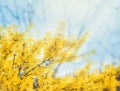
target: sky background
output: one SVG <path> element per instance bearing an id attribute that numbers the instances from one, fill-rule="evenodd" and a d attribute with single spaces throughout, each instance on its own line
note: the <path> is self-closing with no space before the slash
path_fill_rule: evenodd
<path id="1" fill-rule="evenodd" d="M 21 30 L 23 30 L 28 26 L 29 22 L 33 22 L 35 24 L 35 28 L 41 32 L 41 34 L 37 34 L 37 36 L 41 36 L 40 35 L 45 33 L 46 30 L 51 30 L 51 32 L 54 32 L 56 25 L 61 21 L 65 21 L 66 25 L 66 34 L 69 36 L 75 35 L 77 37 L 81 37 L 79 36 L 89 30 L 91 35 L 90 35 L 88 40 L 87 41 L 81 49 L 79 53 L 82 54 L 82 53 L 86 53 L 92 50 L 96 50 L 96 54 L 92 55 L 90 58 L 94 63 L 96 67 L 100 68 L 103 62 L 108 64 L 112 62 L 115 66 L 116 65 L 120 64 L 119 59 L 120 61 L 120 0 L 0 0 L 0 25 L 5 27 L 10 25 L 13 24 L 18 24 L 21 28 Z M 82 59 L 78 60 L 74 61 L 76 62 L 68 63 L 64 63 L 60 68 L 57 75 L 60 76 L 71 73 L 76 69 L 83 66 L 85 64 Z M 35 34 L 32 35 L 36 36 Z"/>

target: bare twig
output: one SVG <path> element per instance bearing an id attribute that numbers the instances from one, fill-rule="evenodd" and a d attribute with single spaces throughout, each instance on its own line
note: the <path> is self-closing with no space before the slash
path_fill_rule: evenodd
<path id="1" fill-rule="evenodd" d="M 59 68 L 61 64 L 60 62 L 55 69 L 54 72 L 55 73 L 51 76 L 54 78 L 55 78 L 56 74 L 57 73 Z"/>

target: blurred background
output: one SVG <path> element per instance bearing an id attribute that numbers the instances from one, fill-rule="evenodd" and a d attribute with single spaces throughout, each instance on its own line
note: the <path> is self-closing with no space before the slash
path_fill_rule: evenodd
<path id="1" fill-rule="evenodd" d="M 120 61 L 120 0 L 0 0 L 0 26 L 2 26 L 6 27 L 12 24 L 16 24 L 20 27 L 21 31 L 24 31 L 32 22 L 34 25 L 36 30 L 38 30 L 41 32 L 37 36 L 40 36 L 45 33 L 46 30 L 51 30 L 51 32 L 54 32 L 54 29 L 56 26 L 60 21 L 64 21 L 66 25 L 66 28 L 65 28 L 67 36 L 69 37 L 74 35 L 77 39 L 78 38 L 87 31 L 90 31 L 90 35 L 87 41 L 80 50 L 79 54 L 84 54 L 94 49 L 96 52 L 96 54 L 92 55 L 89 57 L 95 65 L 93 68 L 100 68 L 103 63 L 107 64 L 111 63 L 115 65 L 119 65 L 120 64 L 119 59 Z M 58 71 L 58 76 L 61 76 L 72 73 L 75 69 L 82 67 L 85 63 L 82 58 L 79 60 L 74 61 L 76 62 L 69 63 L 65 63 L 61 65 Z M 36 36 L 37 35 L 33 33 L 35 37 Z"/>

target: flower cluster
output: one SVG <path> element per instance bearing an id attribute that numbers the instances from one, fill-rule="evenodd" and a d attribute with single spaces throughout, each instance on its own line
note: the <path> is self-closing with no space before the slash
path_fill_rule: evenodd
<path id="1" fill-rule="evenodd" d="M 112 66 L 112 65 L 105 69 L 101 72 L 97 71 L 90 73 L 89 74 L 90 66 L 91 65 L 86 65 L 86 67 L 84 67 L 71 76 L 66 76 L 62 78 L 59 78 L 55 76 L 57 71 L 55 68 L 55 70 L 53 69 L 56 64 L 60 65 L 64 62 L 68 62 L 75 61 L 73 60 L 80 58 L 77 54 L 78 49 L 81 48 L 82 45 L 85 41 L 88 35 L 89 34 L 86 34 L 82 36 L 78 39 L 70 38 L 65 37 L 65 36 L 62 30 L 62 32 L 57 32 L 56 34 L 52 35 L 50 33 L 46 33 L 45 37 L 35 40 L 30 36 L 26 33 L 15 31 L 14 27 L 9 27 L 5 29 L 5 33 L 0 37 L 0 91 L 97 91 L 95 90 L 104 91 L 113 91 L 120 90 L 120 68 Z"/>

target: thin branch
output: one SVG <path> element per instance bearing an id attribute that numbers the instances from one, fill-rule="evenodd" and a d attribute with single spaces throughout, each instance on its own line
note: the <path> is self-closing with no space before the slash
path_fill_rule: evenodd
<path id="1" fill-rule="evenodd" d="M 55 69 L 54 72 L 54 74 L 52 76 L 54 79 L 56 75 L 61 64 L 60 62 Z"/>
<path id="2" fill-rule="evenodd" d="M 13 70 L 14 68 L 15 62 L 16 54 L 14 54 L 13 62 L 12 65 Z"/>
<path id="3" fill-rule="evenodd" d="M 25 49 L 25 42 L 23 45 L 22 57 L 26 56 L 25 55 L 24 51 Z"/>
<path id="4" fill-rule="evenodd" d="M 26 76 L 32 71 L 36 69 L 36 68 L 41 66 L 45 61 L 43 61 L 43 62 L 35 66 L 25 73 L 24 76 Z"/>

